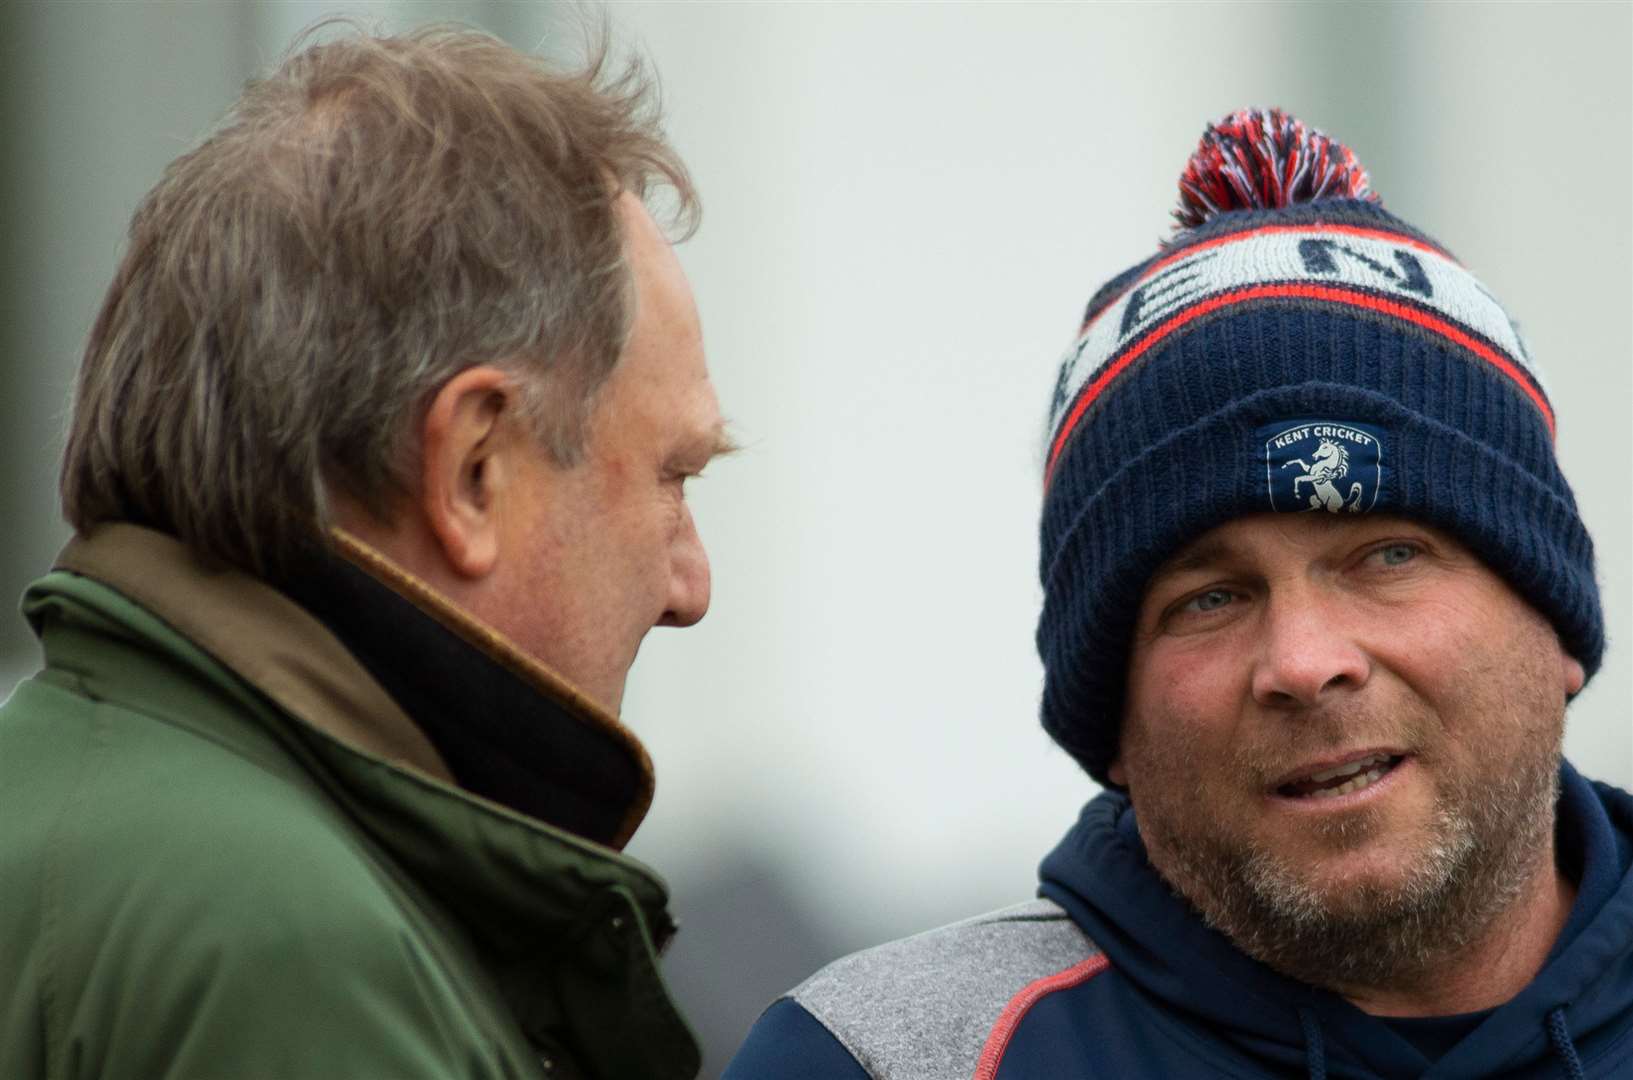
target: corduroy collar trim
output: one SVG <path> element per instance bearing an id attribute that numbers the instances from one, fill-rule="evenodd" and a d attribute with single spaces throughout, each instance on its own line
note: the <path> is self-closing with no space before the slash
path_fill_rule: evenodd
<path id="1" fill-rule="evenodd" d="M 294 602 L 256 578 L 234 571 L 210 571 L 200 565 L 180 542 L 167 534 L 131 524 L 110 523 L 69 541 L 54 566 L 105 584 L 152 612 L 288 712 L 320 730 L 372 755 L 452 784 L 452 773 L 424 734 L 335 637 Z"/>

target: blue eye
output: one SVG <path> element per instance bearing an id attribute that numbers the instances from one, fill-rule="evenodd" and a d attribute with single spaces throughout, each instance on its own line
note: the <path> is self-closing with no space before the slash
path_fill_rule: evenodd
<path id="1" fill-rule="evenodd" d="M 1229 590 L 1215 589 L 1198 594 L 1186 604 L 1194 610 L 1205 612 L 1224 607 L 1232 601 L 1233 597 Z"/>
<path id="2" fill-rule="evenodd" d="M 1400 565 L 1412 560 L 1418 555 L 1418 550 L 1414 545 L 1406 543 L 1395 543 L 1387 545 L 1380 549 L 1378 553 L 1384 564 L 1392 566 Z"/>

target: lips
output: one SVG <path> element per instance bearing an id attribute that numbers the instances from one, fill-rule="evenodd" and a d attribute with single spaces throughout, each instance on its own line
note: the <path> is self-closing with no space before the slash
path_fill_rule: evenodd
<path id="1" fill-rule="evenodd" d="M 1342 762 L 1297 774 L 1275 786 L 1275 793 L 1283 797 L 1305 799 L 1319 799 L 1332 798 L 1362 790 L 1379 780 L 1399 764 L 1404 756 L 1382 751 L 1362 755 Z"/>

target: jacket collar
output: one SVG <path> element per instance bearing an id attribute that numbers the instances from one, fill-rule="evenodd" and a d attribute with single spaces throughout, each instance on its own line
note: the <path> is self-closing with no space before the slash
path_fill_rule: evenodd
<path id="1" fill-rule="evenodd" d="M 339 557 L 321 558 L 281 592 L 242 572 L 203 569 L 180 542 L 162 533 L 128 524 L 109 524 L 69 543 L 56 565 L 107 584 L 153 612 L 300 720 L 360 750 L 448 782 L 528 816 L 616 849 L 626 844 L 650 806 L 654 786 L 650 758 L 630 730 L 559 676 L 363 542 L 337 529 L 332 538 Z"/>
<path id="2" fill-rule="evenodd" d="M 72 539 L 59 556 L 55 567 L 101 582 L 144 607 L 214 657 L 293 716 L 366 753 L 449 783 L 453 775 L 428 739 L 332 633 L 286 597 L 251 576 L 229 571 L 211 571 L 199 565 L 179 542 L 165 534 L 129 524 L 107 524 L 89 536 Z"/>
<path id="3" fill-rule="evenodd" d="M 437 748 L 461 787 L 519 812 L 615 848 L 623 847 L 649 808 L 653 792 L 653 773 L 646 749 L 624 725 L 570 683 L 361 540 L 337 529 L 330 535 L 339 556 L 316 560 L 309 572 L 282 588 L 323 622 L 405 710 Z"/>

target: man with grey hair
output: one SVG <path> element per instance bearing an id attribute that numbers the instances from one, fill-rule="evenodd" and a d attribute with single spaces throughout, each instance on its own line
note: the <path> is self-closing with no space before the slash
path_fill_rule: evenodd
<path id="1" fill-rule="evenodd" d="M 709 567 L 683 489 L 727 444 L 688 283 L 644 196 L 666 185 L 689 223 L 697 208 L 685 168 L 661 136 L 639 65 L 608 76 L 604 49 L 581 71 L 560 71 L 478 33 L 438 27 L 392 38 L 349 32 L 303 49 L 246 91 L 214 134 L 171 166 L 134 215 L 126 253 L 89 336 L 62 475 L 63 508 L 77 535 L 22 605 L 43 646 L 45 666 L 0 708 L 0 1076 L 692 1077 L 697 1044 L 664 989 L 655 959 L 674 929 L 662 880 L 620 852 L 651 802 L 649 757 L 617 717 L 629 666 L 649 628 L 695 624 L 709 605 Z"/>

